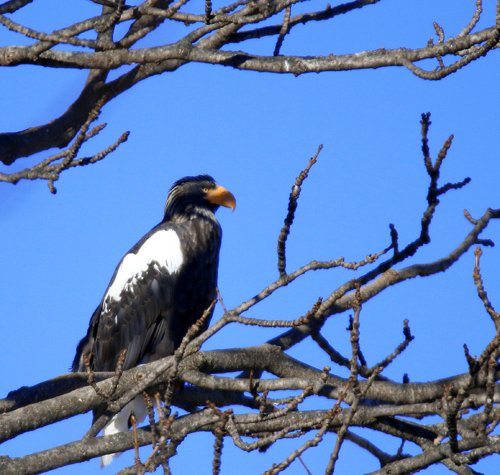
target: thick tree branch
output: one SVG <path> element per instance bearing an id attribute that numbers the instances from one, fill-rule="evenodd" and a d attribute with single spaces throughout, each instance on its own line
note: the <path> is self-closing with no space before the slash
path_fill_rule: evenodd
<path id="1" fill-rule="evenodd" d="M 230 66 L 236 69 L 299 75 L 300 74 L 327 71 L 342 71 L 360 69 L 369 69 L 392 66 L 408 66 L 416 62 L 437 57 L 444 57 L 448 55 L 455 55 L 462 51 L 483 43 L 491 42 L 490 49 L 498 43 L 498 28 L 488 28 L 467 37 L 454 38 L 442 43 L 412 50 L 407 48 L 383 49 L 353 54 L 309 57 L 305 56 L 260 56 L 240 51 L 223 51 L 195 46 L 184 43 L 130 50 L 126 49 L 116 49 L 112 51 L 82 52 L 72 52 L 52 50 L 42 52 L 35 58 L 21 47 L 0 48 L 0 66 L 17 66 L 23 64 L 39 64 L 50 67 L 87 68 L 110 70 L 126 65 L 146 64 L 169 60 L 179 60 Z M 487 52 L 483 51 L 479 56 Z"/>

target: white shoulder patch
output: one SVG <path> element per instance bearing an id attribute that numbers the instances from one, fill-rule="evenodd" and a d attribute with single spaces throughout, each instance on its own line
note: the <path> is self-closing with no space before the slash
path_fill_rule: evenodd
<path id="1" fill-rule="evenodd" d="M 181 244 L 176 232 L 172 230 L 161 230 L 156 232 L 145 241 L 139 249 L 137 254 L 130 253 L 125 256 L 116 274 L 115 278 L 106 295 L 104 301 L 108 298 L 115 300 L 119 300 L 121 292 L 129 286 L 133 286 L 136 279 L 152 265 L 156 267 L 161 271 L 165 271 L 171 274 L 176 273 L 182 265 L 183 259 Z"/>

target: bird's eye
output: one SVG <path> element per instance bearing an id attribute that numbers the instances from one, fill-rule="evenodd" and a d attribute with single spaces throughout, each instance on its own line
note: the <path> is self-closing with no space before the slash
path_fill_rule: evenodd
<path id="1" fill-rule="evenodd" d="M 209 191 L 209 188 L 207 187 L 203 187 L 202 190 L 205 194 L 206 193 Z"/>

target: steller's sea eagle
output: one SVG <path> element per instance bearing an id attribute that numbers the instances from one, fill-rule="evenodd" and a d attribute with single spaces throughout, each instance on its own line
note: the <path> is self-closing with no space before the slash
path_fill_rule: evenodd
<path id="1" fill-rule="evenodd" d="M 220 205 L 235 209 L 236 201 L 231 192 L 216 184 L 211 176 L 201 175 L 181 179 L 174 183 L 168 194 L 163 220 L 134 245 L 118 265 L 99 305 L 92 315 L 87 333 L 78 345 L 72 367 L 72 371 L 86 371 L 82 356 L 87 355 L 92 371 L 114 371 L 121 350 L 126 350 L 123 370 L 173 354 L 190 327 L 201 317 L 216 297 L 217 273 L 222 231 L 214 213 Z M 130 414 L 134 414 L 139 421 L 147 414 L 140 395 L 115 415 L 104 429 L 104 436 L 127 430 Z M 112 460 L 113 455 L 108 455 L 101 458 L 104 466 Z"/>

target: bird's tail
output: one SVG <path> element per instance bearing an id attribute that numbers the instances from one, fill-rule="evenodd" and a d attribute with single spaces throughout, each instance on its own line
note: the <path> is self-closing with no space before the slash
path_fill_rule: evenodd
<path id="1" fill-rule="evenodd" d="M 135 399 L 131 401 L 118 412 L 103 429 L 103 435 L 106 436 L 122 432 L 126 432 L 129 428 L 129 421 L 132 414 L 134 415 L 138 423 L 142 422 L 147 414 L 147 409 L 142 396 L 138 395 Z M 114 458 L 118 457 L 122 453 L 111 453 L 113 454 L 108 454 L 101 457 L 101 467 L 104 467 L 110 464 Z"/>

